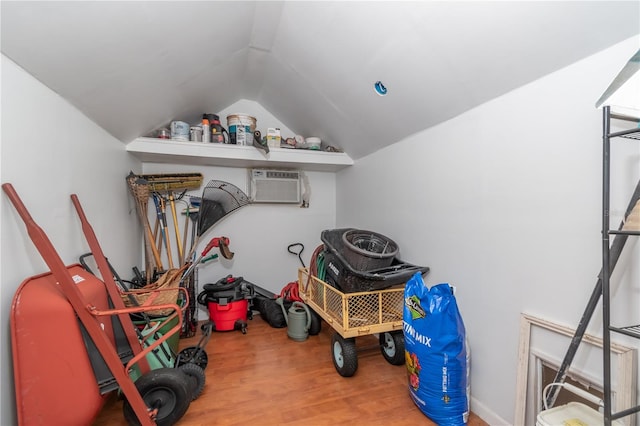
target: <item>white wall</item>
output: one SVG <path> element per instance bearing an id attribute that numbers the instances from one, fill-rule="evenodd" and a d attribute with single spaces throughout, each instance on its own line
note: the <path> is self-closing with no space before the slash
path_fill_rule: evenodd
<path id="1" fill-rule="evenodd" d="M 105 253 L 116 269 L 128 267 L 139 257 L 139 235 L 135 216 L 125 182 L 125 177 L 130 170 L 139 171 L 141 164 L 125 151 L 125 147 L 90 120 L 3 55 L 2 64 L 1 182 L 12 184 L 37 223 L 45 232 L 66 264 L 77 263 L 79 255 L 89 251 L 69 195 L 76 192 Z M 1 384 L 0 425 L 17 424 L 16 420 L 9 319 L 11 302 L 16 289 L 26 277 L 49 271 L 27 234 L 24 225 L 6 196 L 1 194 L 0 308 L 0 364 Z M 44 363 L 48 354 L 43 354 Z"/>
<path id="2" fill-rule="evenodd" d="M 308 266 L 311 255 L 316 247 L 321 244 L 320 237 L 321 230 L 335 227 L 335 173 L 306 172 L 311 188 L 310 208 L 302 208 L 296 204 L 250 204 L 231 213 L 204 233 L 201 238 L 197 253 L 201 252 L 209 241 L 214 237 L 225 236 L 230 239 L 230 248 L 234 255 L 233 260 L 219 259 L 198 266 L 198 287 L 200 291 L 204 284 L 215 281 L 230 274 L 243 277 L 247 280 L 274 293 L 279 293 L 286 284 L 297 279 L 297 268 L 301 265 L 298 257 L 288 252 L 287 248 L 290 244 L 300 242 L 305 246 L 302 255 L 304 263 Z M 190 191 L 187 195 L 201 196 L 204 188 L 210 180 L 221 180 L 233 184 L 246 193 L 248 170 L 243 168 L 209 167 L 152 163 L 144 163 L 144 173 L 174 173 L 195 172 L 204 174 L 203 185 L 200 190 Z M 168 217 L 172 248 L 175 254 L 176 248 L 173 220 Z M 178 219 L 180 235 L 184 235 L 184 215 Z M 177 208 L 181 213 L 185 206 L 181 202 Z M 210 254 L 219 253 L 218 249 L 213 249 Z M 155 220 L 150 216 L 152 227 Z M 200 320 L 207 319 L 201 315 Z"/>
<path id="3" fill-rule="evenodd" d="M 491 424 L 507 424 L 513 422 L 520 312 L 526 312 L 563 324 L 577 326 L 601 268 L 601 113 L 593 105 L 629 58 L 638 50 L 640 39 L 634 38 L 485 104 L 439 126 L 414 135 L 401 142 L 366 157 L 337 175 L 337 227 L 351 226 L 374 230 L 389 236 L 399 244 L 401 259 L 432 268 L 426 284 L 448 282 L 457 287 L 457 297 L 467 328 L 472 354 L 472 408 Z M 640 243 L 630 238 L 613 280 L 615 322 L 638 324 L 637 296 L 640 291 L 639 266 L 629 261 L 640 259 Z M 617 226 L 640 176 L 640 145 L 629 140 L 616 144 L 612 223 Z M 590 333 L 600 335 L 600 313 L 592 319 Z M 547 348 L 561 360 L 567 348 Z"/>

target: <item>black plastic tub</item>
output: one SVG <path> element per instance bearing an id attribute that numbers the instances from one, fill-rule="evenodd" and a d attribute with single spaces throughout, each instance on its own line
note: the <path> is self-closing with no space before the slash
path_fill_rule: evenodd
<path id="1" fill-rule="evenodd" d="M 357 270 L 347 260 L 344 255 L 345 248 L 342 236 L 345 232 L 350 231 L 350 227 L 341 229 L 327 230 L 321 232 L 321 239 L 325 246 L 324 255 L 325 282 L 346 293 L 363 292 L 380 290 L 404 283 L 410 279 L 417 271 L 424 275 L 428 272 L 430 267 L 418 266 L 404 262 L 396 257 L 392 260 L 391 265 L 381 268 L 364 271 Z"/>
<path id="2" fill-rule="evenodd" d="M 398 246 L 394 241 L 383 235 L 375 232 L 364 230 L 354 229 L 350 229 L 341 234 L 342 242 L 345 249 L 343 253 L 345 258 L 354 270 L 365 271 L 387 267 L 391 265 L 398 252 Z"/>

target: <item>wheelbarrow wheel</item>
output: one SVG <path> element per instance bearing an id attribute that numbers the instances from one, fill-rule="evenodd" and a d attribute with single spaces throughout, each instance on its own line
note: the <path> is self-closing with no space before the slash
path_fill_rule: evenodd
<path id="1" fill-rule="evenodd" d="M 310 334 L 308 335 L 317 335 L 321 332 L 322 320 L 320 316 L 310 307 L 309 306 L 309 310 L 311 314 L 311 321 L 308 333 Z"/>
<path id="2" fill-rule="evenodd" d="M 178 367 L 184 364 L 190 363 L 194 363 L 200 367 L 205 370 L 208 364 L 208 356 L 205 350 L 198 346 L 190 346 L 183 349 L 179 352 L 177 357 L 176 364 Z"/>
<path id="3" fill-rule="evenodd" d="M 350 377 L 354 375 L 358 367 L 357 352 L 355 342 L 355 338 L 351 338 L 345 339 L 337 333 L 334 333 L 332 337 L 332 357 L 334 366 L 339 374 L 344 377 Z"/>
<path id="4" fill-rule="evenodd" d="M 143 400 L 150 409 L 157 409 L 157 413 L 155 421 L 158 426 L 169 426 L 173 425 L 181 419 L 186 412 L 191 402 L 191 392 L 185 374 L 177 369 L 171 368 L 160 368 L 148 372 L 138 379 L 135 384 Z M 130 425 L 140 425 L 140 422 L 129 402 L 125 399 L 123 406 L 123 413 L 125 418 Z"/>
<path id="5" fill-rule="evenodd" d="M 204 371 L 201 367 L 194 363 L 190 362 L 191 363 L 186 363 L 179 366 L 178 369 L 184 373 L 187 377 L 187 382 L 189 383 L 191 392 L 191 399 L 192 401 L 198 398 L 201 394 L 204 388 L 206 380 L 206 376 Z"/>
<path id="6" fill-rule="evenodd" d="M 379 341 L 382 355 L 391 365 L 401 365 L 405 363 L 404 337 L 402 332 L 385 332 L 379 334 Z"/>

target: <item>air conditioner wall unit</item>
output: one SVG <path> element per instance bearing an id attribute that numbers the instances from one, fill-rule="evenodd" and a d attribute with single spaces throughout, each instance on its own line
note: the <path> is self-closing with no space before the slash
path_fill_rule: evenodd
<path id="1" fill-rule="evenodd" d="M 301 172 L 294 170 L 256 169 L 249 169 L 249 196 L 252 203 L 273 203 L 296 204 L 301 203 Z"/>

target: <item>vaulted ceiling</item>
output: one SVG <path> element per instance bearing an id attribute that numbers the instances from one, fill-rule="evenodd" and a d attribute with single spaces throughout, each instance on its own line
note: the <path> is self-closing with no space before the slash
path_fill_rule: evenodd
<path id="1" fill-rule="evenodd" d="M 254 100 L 298 134 L 319 136 L 357 159 L 416 132 L 439 123 L 625 39 L 640 33 L 640 1 L 469 1 L 377 2 L 347 1 L 245 1 L 62 2 L 1 1 L 1 42 L 2 52 L 125 144 L 178 117 L 195 123 L 203 112 L 218 112 L 241 99 Z M 374 93 L 374 82 L 381 80 L 389 91 L 384 98 Z"/>

